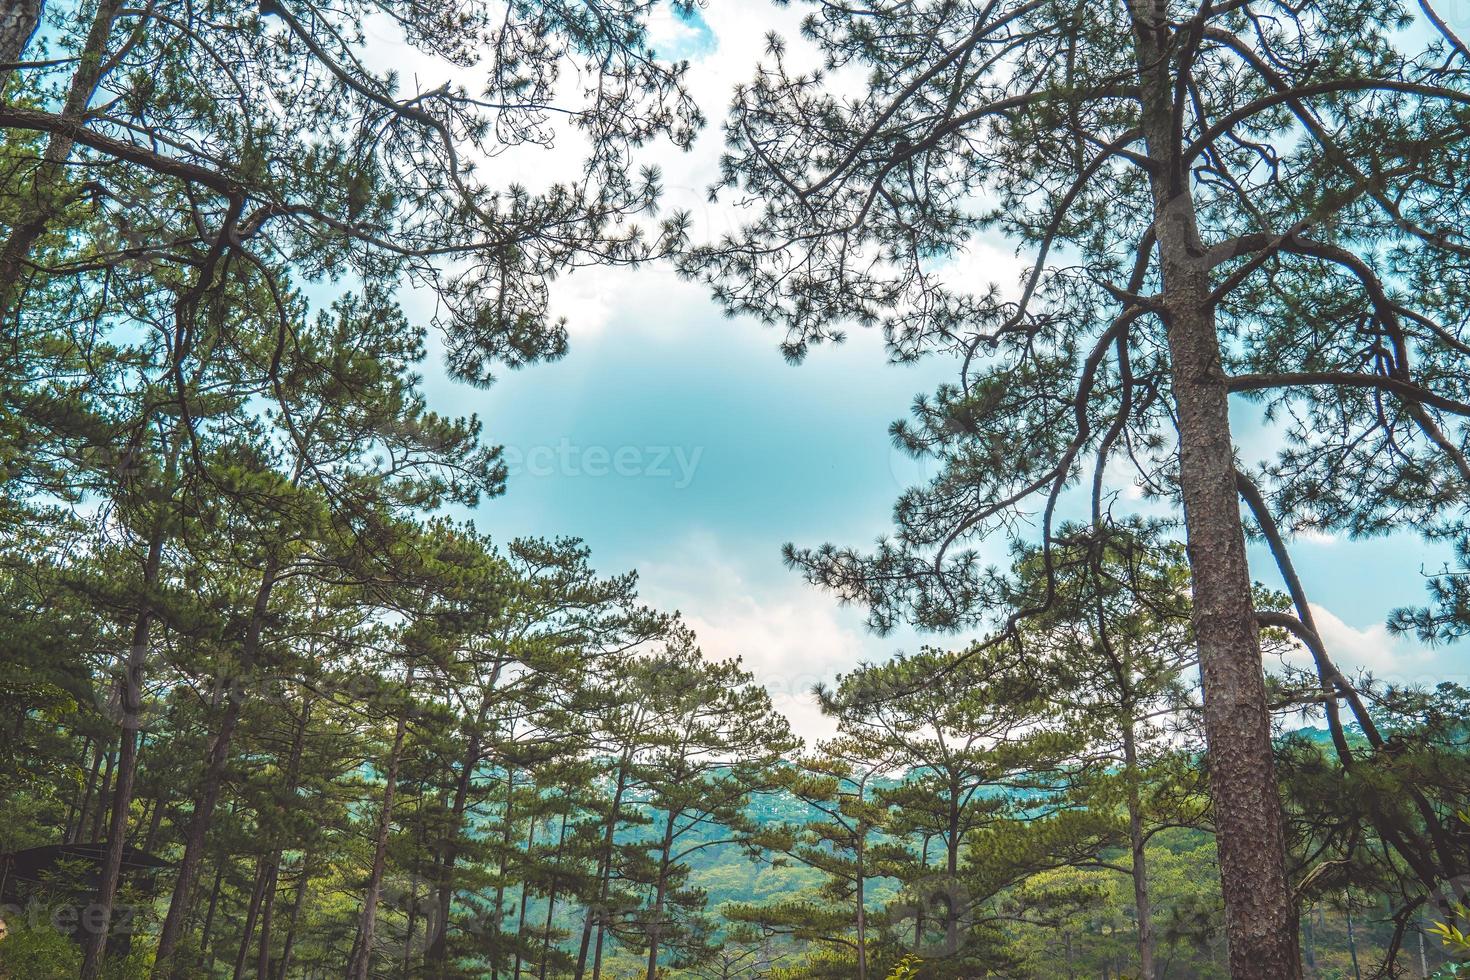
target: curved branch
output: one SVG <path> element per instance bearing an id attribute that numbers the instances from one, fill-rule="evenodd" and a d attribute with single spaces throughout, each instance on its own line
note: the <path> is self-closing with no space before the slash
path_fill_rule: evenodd
<path id="1" fill-rule="evenodd" d="M 1421 9 L 1427 18 L 1450 45 L 1454 51 L 1466 59 L 1470 59 L 1470 50 L 1457 34 L 1433 8 L 1429 0 L 1418 0 Z"/>
<path id="2" fill-rule="evenodd" d="M 68 119 L 64 116 L 26 108 L 5 105 L 0 107 L 0 128 L 25 130 L 59 135 L 121 160 L 141 166 L 160 174 L 204 186 L 231 198 L 246 195 L 246 186 L 231 177 L 208 168 L 157 153 L 133 143 L 102 134 L 88 128 L 80 121 Z"/>
<path id="3" fill-rule="evenodd" d="M 1183 150 L 1182 159 L 1187 162 L 1200 155 L 1212 142 L 1252 116 L 1283 104 L 1320 95 L 1357 91 L 1391 91 L 1418 95 L 1466 104 L 1470 104 L 1470 94 L 1453 89 L 1419 83 L 1377 78 L 1342 78 L 1283 89 L 1253 100 L 1227 114 L 1205 130 Z"/>
<path id="4" fill-rule="evenodd" d="M 1253 373 L 1229 377 L 1226 381 L 1227 390 L 1233 393 L 1279 388 L 1325 386 L 1352 388 L 1367 388 L 1394 394 L 1407 401 L 1420 403 L 1459 416 L 1470 417 L 1470 404 L 1436 394 L 1416 384 L 1387 376 L 1340 371 L 1301 371 L 1269 374 Z"/>

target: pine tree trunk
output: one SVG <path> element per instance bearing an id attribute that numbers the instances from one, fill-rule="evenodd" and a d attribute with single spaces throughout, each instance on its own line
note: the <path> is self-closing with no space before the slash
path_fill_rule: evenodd
<path id="1" fill-rule="evenodd" d="M 1421 973 L 1421 977 L 1428 978 L 1431 976 L 1427 957 L 1425 935 L 1425 928 L 1422 921 L 1423 913 L 1421 909 L 1421 923 L 1417 930 L 1418 950 Z"/>
<path id="2" fill-rule="evenodd" d="M 221 893 L 225 868 L 225 860 L 218 862 L 205 917 L 200 934 L 200 948 L 201 952 L 209 949 L 219 898 Z M 212 967 L 213 959 L 212 954 L 209 959 Z M 212 969 L 208 972 L 212 974 Z"/>
<path id="3" fill-rule="evenodd" d="M 413 950 L 413 942 L 417 924 L 418 903 L 417 876 L 411 880 L 408 896 L 408 902 L 402 963 L 402 972 L 405 977 L 410 975 Z"/>
<path id="4" fill-rule="evenodd" d="M 526 879 L 528 875 L 522 874 L 520 885 L 520 896 L 516 946 L 513 973 L 513 980 L 520 980 L 523 964 L 521 941 L 525 934 L 527 907 L 529 892 Z M 533 815 L 529 823 L 526 852 L 528 864 L 534 844 L 537 821 Z"/>
<path id="5" fill-rule="evenodd" d="M 951 781 L 949 788 L 949 815 L 946 840 L 946 853 L 947 893 L 945 897 L 945 955 L 956 955 L 960 949 L 959 926 L 960 909 L 956 905 L 959 898 L 957 886 L 960 849 L 961 845 L 960 820 L 961 814 L 960 789 L 957 781 Z"/>
<path id="6" fill-rule="evenodd" d="M 94 925 L 101 926 L 87 934 L 81 971 L 81 980 L 96 980 L 100 972 L 110 930 L 113 904 L 120 880 L 122 860 L 136 771 L 138 729 L 141 723 L 143 676 L 150 640 L 153 611 L 151 594 L 160 578 L 166 524 L 161 513 L 154 516 L 146 551 L 142 579 L 143 598 L 133 626 L 128 653 L 120 683 L 120 729 L 116 783 L 112 792 L 112 810 L 108 837 L 95 900 L 88 912 Z M 163 485 L 171 496 L 176 478 L 183 433 L 176 428 L 165 463 Z M 99 801 L 100 815 L 106 789 Z"/>
<path id="7" fill-rule="evenodd" d="M 1137 941 L 1140 967 L 1139 980 L 1155 980 L 1156 972 L 1154 961 L 1154 935 L 1146 854 L 1146 842 L 1138 782 L 1139 778 L 1135 730 L 1131 716 L 1124 722 L 1123 739 L 1130 845 L 1132 860 L 1132 876 L 1137 922 Z"/>
<path id="8" fill-rule="evenodd" d="M 1236 485 L 1226 383 L 1214 315 L 1209 271 L 1201 259 L 1195 215 L 1174 126 L 1173 57 L 1166 5 L 1160 0 L 1130 0 L 1140 84 L 1143 135 L 1154 170 L 1151 176 L 1158 252 L 1179 439 L 1180 477 L 1194 602 L 1193 619 L 1200 656 L 1205 729 L 1232 976 L 1238 980 L 1297 980 L 1301 975 L 1294 904 L 1287 879 L 1282 814 L 1275 775 L 1260 649 Z"/>
<path id="9" fill-rule="evenodd" d="M 1346 895 L 1346 933 L 1354 979 L 1361 980 L 1361 976 L 1357 949 L 1355 927 L 1351 903 L 1351 895 Z"/>
<path id="10" fill-rule="evenodd" d="M 289 970 L 300 914 L 303 907 L 310 877 L 310 862 L 311 854 L 309 850 L 304 852 L 288 919 L 287 930 L 284 938 L 281 958 L 276 975 L 279 980 L 285 980 Z"/>
<path id="11" fill-rule="evenodd" d="M 664 923 L 663 918 L 667 892 L 667 885 L 676 813 L 671 810 L 666 820 L 665 832 L 661 842 L 659 867 L 655 887 L 655 900 L 649 925 L 649 950 L 647 960 L 646 980 L 655 980 L 657 973 L 657 961 L 661 934 Z"/>
<path id="12" fill-rule="evenodd" d="M 551 943 L 551 934 L 558 891 L 559 875 L 565 842 L 568 818 L 564 811 L 561 820 L 558 841 L 553 861 L 553 871 L 549 890 L 547 911 L 542 936 L 542 950 L 538 973 L 538 980 L 546 980 L 546 973 L 550 957 Z"/>
<path id="13" fill-rule="evenodd" d="M 358 928 L 358 940 L 346 974 L 349 980 L 368 980 L 373 949 L 379 895 L 385 871 L 387 846 L 392 826 L 394 801 L 401 754 L 406 732 L 407 710 L 402 710 L 397 720 L 385 781 L 383 800 L 376 833 L 373 859 Z M 410 668 L 406 678 L 406 689 L 412 689 L 414 672 Z"/>
<path id="14" fill-rule="evenodd" d="M 456 784 L 452 807 L 444 838 L 440 846 L 439 873 L 435 886 L 435 904 L 438 910 L 425 954 L 425 968 L 444 963 L 447 953 L 447 935 L 454 889 L 452 877 L 459 850 L 458 836 L 468 800 L 468 794 L 474 771 L 481 761 L 483 750 L 482 732 L 488 716 L 491 700 L 488 690 L 481 702 L 474 729 L 470 732 L 460 774 Z M 493 688 L 501 669 L 497 666 L 488 683 Z"/>
<path id="15" fill-rule="evenodd" d="M 254 976 L 262 979 L 270 976 L 271 930 L 275 897 L 277 888 L 280 856 L 280 852 L 278 848 L 268 857 L 265 870 L 266 878 L 262 892 L 259 937 Z"/>
<path id="16" fill-rule="evenodd" d="M 434 935 L 438 927 L 437 918 L 437 903 L 430 894 L 430 900 L 425 903 L 424 916 L 425 921 L 424 926 L 426 936 Z M 426 968 L 425 973 L 432 976 L 432 971 Z"/>
<path id="17" fill-rule="evenodd" d="M 625 751 L 619 762 L 615 792 L 604 827 L 604 838 L 598 865 L 597 893 L 593 907 L 589 908 L 583 927 L 583 932 L 575 972 L 575 980 L 583 980 L 590 942 L 595 925 L 597 934 L 594 964 L 594 980 L 600 976 L 600 970 L 603 936 L 603 924 L 609 892 L 615 830 L 620 815 L 621 801 L 625 790 L 631 756 Z"/>
<path id="18" fill-rule="evenodd" d="M 167 808 L 167 800 L 163 793 L 163 789 L 159 787 L 160 796 L 156 803 L 141 848 L 145 852 L 152 853 L 156 845 L 158 835 L 161 829 L 162 819 Z"/>
<path id="19" fill-rule="evenodd" d="M 269 976 L 272 920 L 282 852 L 282 845 L 277 840 L 266 859 L 267 879 L 261 916 L 260 937 L 255 976 L 263 980 Z M 290 802 L 295 800 L 300 780 L 300 770 L 307 728 L 309 724 L 312 702 L 309 694 L 303 702 L 301 720 L 294 725 L 292 745 L 289 751 L 285 776 L 285 796 Z"/>
<path id="20" fill-rule="evenodd" d="M 243 710 L 246 694 L 238 685 L 232 685 L 227 694 L 227 706 L 219 730 L 212 741 L 206 761 L 203 786 L 189 823 L 183 855 L 180 860 L 168 911 L 161 929 L 155 955 L 156 968 L 171 963 L 183 936 L 185 919 L 192 900 L 207 837 L 225 780 L 232 740 Z M 258 651 L 271 595 L 279 570 L 278 560 L 272 555 L 264 567 L 241 648 L 241 665 L 247 671 L 253 667 Z M 185 964 L 173 964 L 169 968 L 176 980 L 183 980 Z"/>
<path id="21" fill-rule="evenodd" d="M 504 920 L 505 884 L 508 872 L 509 855 L 512 847 L 515 777 L 515 770 L 507 766 L 507 783 L 506 804 L 504 812 L 501 846 L 501 854 L 497 868 L 497 883 L 494 901 L 494 921 L 495 949 L 498 956 L 503 934 Z M 491 980 L 497 980 L 499 968 L 498 958 L 491 961 Z"/>
<path id="22" fill-rule="evenodd" d="M 244 976 L 245 966 L 255 929 L 266 882 L 267 872 L 264 859 L 257 860 L 256 872 L 240 941 L 233 968 L 233 980 L 241 980 Z"/>
<path id="23" fill-rule="evenodd" d="M 86 825 L 104 754 L 101 741 L 88 739 L 87 743 L 93 760 L 79 801 L 74 802 L 74 813 L 69 815 L 67 821 L 67 829 L 63 839 L 65 843 L 76 843 L 80 842 L 83 829 Z M 83 756 L 83 765 L 89 750 L 84 747 Z M 74 814 L 76 820 L 75 826 L 71 825 Z"/>
<path id="24" fill-rule="evenodd" d="M 866 827 L 860 822 L 857 829 L 857 837 L 854 850 L 856 945 L 857 980 L 867 980 L 867 952 L 865 894 L 865 849 Z"/>
<path id="25" fill-rule="evenodd" d="M 96 808 L 92 816 L 92 825 L 89 830 L 88 839 L 89 843 L 98 843 L 102 838 L 102 829 L 107 817 L 108 811 L 109 790 L 112 786 L 113 772 L 119 754 L 110 750 L 106 754 L 104 768 Z"/>

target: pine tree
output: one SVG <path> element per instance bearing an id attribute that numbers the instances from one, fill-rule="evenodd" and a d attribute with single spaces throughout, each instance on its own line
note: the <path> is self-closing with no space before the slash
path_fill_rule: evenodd
<path id="1" fill-rule="evenodd" d="M 1159 529 L 1142 526 L 1106 527 L 1091 533 L 1082 528 L 1062 528 L 1049 570 L 1041 554 L 1024 555 L 1017 563 L 1017 607 L 1039 602 L 1050 584 L 1054 595 L 1046 611 L 1027 621 L 1020 634 L 1024 652 L 1019 669 L 1051 679 L 1047 724 L 1074 739 L 1077 753 L 1068 765 L 1069 794 L 1081 805 L 1102 814 L 1121 808 L 1126 821 L 1127 863 L 1100 862 L 1125 874 L 1132 884 L 1140 978 L 1151 980 L 1158 974 L 1146 847 L 1153 834 L 1170 827 L 1202 825 L 1207 795 L 1190 758 L 1199 748 L 1193 736 L 1198 711 L 1185 673 L 1198 666 L 1189 617 L 1188 570 L 1181 547 L 1160 537 Z"/>
<path id="2" fill-rule="evenodd" d="M 650 817 L 649 836 L 645 841 L 648 898 L 636 917 L 646 952 L 646 980 L 657 980 L 662 951 L 677 969 L 712 956 L 711 926 L 704 917 L 705 897 L 699 890 L 685 887 L 690 860 L 707 848 L 748 842 L 753 831 L 744 814 L 753 794 L 775 788 L 774 770 L 799 744 L 767 693 L 737 661 L 705 662 L 697 648 L 676 649 L 639 666 L 659 682 L 646 693 L 657 699 L 664 727 L 643 747 L 634 766 L 645 793 L 641 802 Z"/>
<path id="3" fill-rule="evenodd" d="M 1184 6 L 1153 0 L 1099 7 L 1021 1 L 990 4 L 889 2 L 815 7 L 802 28 L 831 71 L 797 69 L 780 39 L 731 105 L 722 182 L 754 203 L 747 224 L 687 257 L 686 272 L 709 279 L 726 308 L 786 327 L 789 356 L 839 336 L 844 322 L 880 323 L 896 360 L 946 350 L 960 361 L 959 381 L 916 403 L 914 423 L 895 427 L 898 445 L 941 461 L 940 475 L 899 499 L 897 536 L 870 554 L 832 548 L 788 553 L 817 582 L 869 605 L 879 628 L 906 618 L 931 628 L 960 629 L 993 609 L 992 581 L 968 544 L 993 534 L 1018 536 L 1021 509 L 1040 511 L 1039 545 L 1052 548 L 1058 499 L 1074 480 L 1091 487 L 1095 515 L 1111 483 L 1110 460 L 1127 464 L 1137 484 L 1182 506 L 1203 678 L 1203 712 L 1234 975 L 1280 979 L 1301 975 L 1256 616 L 1240 511 L 1231 395 L 1263 400 L 1281 451 L 1239 461 L 1287 526 L 1372 533 L 1400 526 L 1452 533 L 1463 521 L 1467 485 L 1463 322 L 1464 198 L 1453 189 L 1465 164 L 1463 45 L 1434 13 L 1418 34 L 1399 31 L 1412 13 L 1397 3 Z M 988 229 L 1008 235 L 1029 253 L 1015 293 L 966 280 L 944 265 Z M 1345 678 L 1324 668 L 1331 699 L 1352 701 Z M 846 95 L 833 79 L 853 75 L 865 84 Z"/>

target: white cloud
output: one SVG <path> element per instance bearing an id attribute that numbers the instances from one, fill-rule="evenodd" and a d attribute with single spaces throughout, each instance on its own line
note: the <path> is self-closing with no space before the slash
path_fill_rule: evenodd
<path id="1" fill-rule="evenodd" d="M 1365 628 L 1354 627 L 1323 606 L 1311 604 L 1312 614 L 1327 651 L 1340 670 L 1350 677 L 1365 670 L 1381 681 L 1406 684 L 1429 685 L 1450 679 L 1450 658 L 1445 652 L 1424 648 L 1409 638 L 1392 634 L 1381 623 Z M 1298 666 L 1311 667 L 1311 657 L 1303 650 L 1289 659 Z M 1460 681 L 1466 680 L 1462 667 Z"/>
<path id="2" fill-rule="evenodd" d="M 648 45 L 662 58 L 677 58 L 696 57 L 706 42 L 708 35 L 697 22 L 677 15 L 671 3 L 659 4 L 647 18 Z"/>
<path id="3" fill-rule="evenodd" d="M 660 608 L 678 608 L 697 635 L 704 654 L 711 659 L 741 658 L 745 667 L 770 691 L 775 705 L 808 742 L 832 734 L 835 725 L 818 710 L 810 689 L 863 661 L 885 657 L 885 643 L 863 630 L 860 611 L 842 608 L 831 596 L 805 584 L 792 572 L 788 581 L 771 584 L 755 582 L 749 570 L 724 557 L 729 551 L 715 535 L 704 532 L 677 542 L 658 560 L 640 565 L 640 580 L 645 598 Z"/>
<path id="4" fill-rule="evenodd" d="M 1015 301 L 1020 298 L 1024 274 L 1028 274 L 1032 264 L 1031 258 L 1018 255 L 1010 244 L 994 236 L 972 238 L 938 267 L 937 276 L 949 288 L 957 292 L 984 293 L 989 286 L 995 285 L 1003 299 Z"/>
<path id="5" fill-rule="evenodd" d="M 594 266 L 579 269 L 554 281 L 550 296 L 550 310 L 553 315 L 565 317 L 573 342 L 600 334 L 616 319 L 619 328 L 646 339 L 669 335 L 711 317 L 712 311 L 707 292 L 702 285 L 682 279 L 665 263 L 635 269 Z"/>

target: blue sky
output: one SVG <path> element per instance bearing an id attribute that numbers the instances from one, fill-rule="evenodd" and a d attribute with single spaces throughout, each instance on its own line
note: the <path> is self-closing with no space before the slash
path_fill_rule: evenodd
<path id="1" fill-rule="evenodd" d="M 953 365 L 936 359 L 914 366 L 889 365 L 876 334 L 857 330 L 843 346 L 819 348 L 800 366 L 787 365 L 777 350 L 778 334 L 748 320 L 726 319 L 698 286 L 680 281 L 667 269 L 580 271 L 554 284 L 554 307 L 570 318 L 572 352 L 561 362 L 503 374 L 489 390 L 447 382 L 436 364 L 426 365 L 431 406 L 443 412 L 480 414 L 489 440 L 506 445 L 513 467 L 508 494 L 477 509 L 475 523 L 497 537 L 570 534 L 586 539 L 601 570 L 639 569 L 648 601 L 684 612 L 710 655 L 743 657 L 804 734 L 826 731 L 807 694 L 811 684 L 864 659 L 879 659 L 923 641 L 911 634 L 877 638 L 862 629 L 862 614 L 809 587 L 780 563 L 780 547 L 786 541 L 864 545 L 886 531 L 894 497 L 923 471 L 891 449 L 886 426 L 904 414 L 914 396 L 953 376 Z M 1422 571 L 1441 565 L 1444 555 L 1403 536 L 1359 542 L 1327 537 L 1296 541 L 1294 553 L 1328 643 L 1343 666 L 1421 682 L 1465 677 L 1461 650 L 1427 651 L 1382 629 L 1388 611 L 1423 599 Z M 658 53 L 692 60 L 691 81 L 713 123 L 690 154 L 667 153 L 661 159 L 672 204 L 693 208 L 697 233 L 717 234 L 730 217 L 702 200 L 720 146 L 718 124 L 732 83 L 749 75 L 769 28 L 793 35 L 794 12 L 770 8 L 770 18 L 752 18 L 745 2 L 712 4 L 692 22 L 666 11 L 653 26 Z M 985 241 L 956 258 L 955 274 L 1013 281 L 1018 262 L 1004 242 Z M 1253 570 L 1262 581 L 1278 584 L 1267 554 L 1252 548 Z M 411 314 L 428 317 L 430 311 L 412 294 L 405 301 Z M 1248 430 L 1251 411 L 1237 413 Z"/>

